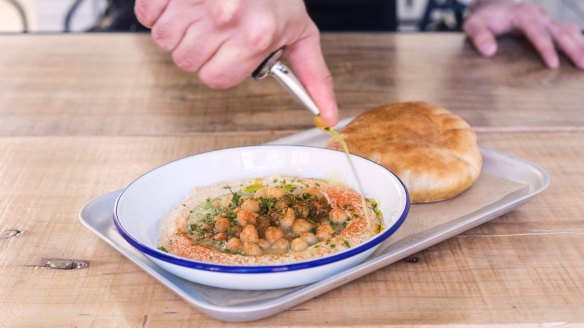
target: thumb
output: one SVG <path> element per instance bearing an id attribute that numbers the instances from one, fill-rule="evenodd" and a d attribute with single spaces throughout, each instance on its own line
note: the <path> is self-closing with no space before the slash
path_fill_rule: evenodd
<path id="1" fill-rule="evenodd" d="M 487 57 L 491 57 L 496 53 L 497 49 L 497 44 L 494 33 L 488 28 L 486 24 L 482 18 L 477 16 L 473 16 L 466 21 L 464 25 L 464 31 L 471 40 L 476 48 L 483 56 Z"/>
<path id="2" fill-rule="evenodd" d="M 294 69 L 295 74 L 311 96 L 321 111 L 321 117 L 326 124 L 333 127 L 338 121 L 339 117 L 338 108 L 334 94 L 332 77 L 325 63 L 320 45 L 320 41 L 318 29 L 313 25 L 310 33 L 303 38 L 292 44 L 287 45 L 286 52 L 287 57 Z"/>

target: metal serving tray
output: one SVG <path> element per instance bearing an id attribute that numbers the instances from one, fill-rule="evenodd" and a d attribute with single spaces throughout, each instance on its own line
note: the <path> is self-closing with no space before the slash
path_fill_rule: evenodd
<path id="1" fill-rule="evenodd" d="M 493 177 L 504 184 L 508 182 L 520 187 L 497 199 L 478 204 L 469 212 L 460 214 L 453 210 L 452 218 L 430 227 L 425 226 L 407 235 L 402 235 L 397 239 L 391 239 L 362 264 L 313 284 L 294 288 L 266 291 L 243 291 L 215 288 L 192 283 L 172 275 L 159 267 L 125 241 L 117 231 L 112 220 L 112 213 L 114 202 L 121 191 L 112 192 L 94 199 L 85 205 L 80 213 L 80 221 L 103 240 L 200 311 L 214 318 L 226 321 L 250 321 L 260 319 L 283 311 L 333 289 L 470 229 L 508 212 L 527 202 L 549 185 L 549 176 L 545 170 L 531 163 L 482 146 L 483 166 L 481 176 L 486 175 Z M 296 144 L 318 146 L 323 146 L 328 137 L 317 129 L 313 129 L 271 142 L 271 144 Z M 440 208 L 443 214 L 445 208 L 453 208 L 452 204 Z M 426 211 L 437 205 L 427 204 Z M 488 188 L 493 189 L 492 179 Z M 483 183 L 480 178 L 475 185 Z M 340 124 L 346 124 L 348 119 Z"/>

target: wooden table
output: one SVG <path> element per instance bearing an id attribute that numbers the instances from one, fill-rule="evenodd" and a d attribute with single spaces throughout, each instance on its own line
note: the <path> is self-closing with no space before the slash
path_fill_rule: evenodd
<path id="1" fill-rule="evenodd" d="M 0 327 L 74 327 L 235 326 L 204 316 L 83 227 L 78 220 L 78 210 L 91 198 L 123 187 L 144 172 L 163 163 L 198 152 L 230 146 L 259 144 L 311 128 L 311 117 L 272 81 L 248 81 L 227 91 L 213 91 L 174 67 L 168 55 L 156 49 L 147 35 L 115 34 L 83 35 L 0 35 Z M 380 103 L 410 100 L 424 100 L 441 104 L 463 117 L 479 131 L 479 143 L 539 164 L 551 173 L 552 185 L 532 201 L 508 214 L 417 254 L 417 263 L 401 261 L 270 318 L 247 324 L 251 326 L 400 325 L 481 324 L 584 324 L 584 74 L 565 62 L 559 70 L 547 70 L 525 41 L 503 38 L 498 55 L 492 59 L 480 58 L 460 34 L 335 34 L 323 36 L 323 48 L 334 77 L 342 117 L 352 116 Z M 42 267 L 46 259 L 75 259 L 90 262 L 86 269 L 56 270 Z"/>

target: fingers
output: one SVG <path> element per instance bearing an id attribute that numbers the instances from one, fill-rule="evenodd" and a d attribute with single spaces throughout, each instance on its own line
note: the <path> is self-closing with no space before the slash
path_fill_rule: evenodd
<path id="1" fill-rule="evenodd" d="M 172 57 L 177 66 L 187 72 L 197 73 L 204 84 L 213 88 L 228 88 L 246 79 L 269 54 L 285 45 L 288 45 L 288 57 L 297 71 L 297 75 L 321 110 L 321 116 L 326 125 L 335 125 L 338 120 L 338 110 L 334 96 L 331 76 L 325 64 L 320 47 L 318 30 L 307 14 L 302 0 L 286 1 L 259 0 L 246 2 L 242 0 L 203 1 L 167 0 L 137 0 L 135 10 L 138 18 L 145 26 L 152 27 L 152 37 L 161 48 L 172 51 Z"/>
<path id="2" fill-rule="evenodd" d="M 554 22 L 549 22 L 548 28 L 558 46 L 570 59 L 579 69 L 584 69 L 584 38 L 578 26 L 574 24 Z"/>
<path id="3" fill-rule="evenodd" d="M 134 8 L 135 13 L 138 20 L 141 24 L 149 28 L 151 28 L 162 14 L 168 4 L 169 0 L 136 0 Z"/>
<path id="4" fill-rule="evenodd" d="M 251 73 L 259 66 L 263 59 L 269 55 L 269 52 L 262 53 L 261 55 L 256 54 L 254 55 L 242 56 L 243 49 L 232 44 L 223 44 L 217 51 L 199 70 L 199 77 L 203 83 L 212 88 L 221 89 L 229 88 L 237 84 L 250 77 Z"/>
<path id="5" fill-rule="evenodd" d="M 464 27 L 464 31 L 468 36 L 471 40 L 477 49 L 483 56 L 487 57 L 491 57 L 496 53 L 497 49 L 497 44 L 494 33 L 489 30 L 487 26 L 481 16 L 475 16 L 470 18 L 465 22 Z"/>
<path id="6" fill-rule="evenodd" d="M 321 117 L 326 124 L 330 126 L 335 126 L 339 119 L 339 111 L 334 94 L 332 77 L 325 63 L 320 45 L 319 34 L 312 21 L 306 36 L 295 43 L 288 46 L 287 51 L 287 57 L 294 68 L 296 75 L 305 87 L 314 100 L 321 111 Z"/>
<path id="7" fill-rule="evenodd" d="M 172 57 L 175 64 L 182 70 L 191 73 L 196 73 L 200 71 L 201 67 L 213 56 L 226 40 L 227 36 L 223 33 L 213 33 L 212 27 L 204 22 L 193 22 L 187 29 L 183 37 L 172 53 Z"/>
<path id="8" fill-rule="evenodd" d="M 264 8 L 256 7 L 249 11 L 239 0 L 231 0 L 219 2 L 210 2 L 202 18 L 195 21 L 189 26 L 173 52 L 173 60 L 178 67 L 185 71 L 198 74 L 202 82 L 208 86 L 221 89 L 232 87 L 250 76 L 251 72 L 273 51 L 283 45 L 276 42 L 285 42 L 285 40 L 276 41 L 276 35 L 279 31 L 277 23 L 272 15 Z M 170 13 L 169 17 L 181 17 Z M 163 20 L 164 16 L 159 19 L 159 22 Z M 245 16 L 245 20 L 240 19 Z"/>
<path id="9" fill-rule="evenodd" d="M 464 25 L 464 30 L 480 53 L 488 57 L 493 55 L 497 52 L 496 36 L 515 30 L 522 32 L 534 47 L 549 68 L 558 68 L 560 62 L 556 47 L 561 50 L 580 68 L 584 69 L 584 37 L 580 28 L 576 24 L 559 23 L 547 14 L 543 9 L 532 3 L 514 4 L 505 1 L 497 2 L 486 2 L 479 6 L 467 19 Z"/>
<path id="10" fill-rule="evenodd" d="M 193 5 L 188 1 L 171 1 L 154 24 L 152 28 L 151 35 L 156 44 L 163 50 L 171 51 L 176 48 L 184 36 L 188 27 L 195 22 L 202 19 L 201 9 Z"/>
<path id="11" fill-rule="evenodd" d="M 514 25 L 524 33 L 526 37 L 536 49 L 546 64 L 550 68 L 559 68 L 559 58 L 553 42 L 552 36 L 548 31 L 544 23 L 547 18 L 540 8 L 530 4 L 528 5 L 520 5 L 516 16 Z"/>
<path id="12" fill-rule="evenodd" d="M 284 45 L 285 40 L 278 40 L 275 38 L 277 27 L 276 22 L 267 15 L 263 15 L 260 11 L 250 15 L 256 15 L 257 19 L 250 19 L 248 24 L 242 26 L 241 32 L 236 35 L 231 35 L 217 50 L 213 55 L 200 69 L 199 76 L 204 83 L 214 88 L 229 88 L 250 77 L 251 74 L 269 54 Z"/>

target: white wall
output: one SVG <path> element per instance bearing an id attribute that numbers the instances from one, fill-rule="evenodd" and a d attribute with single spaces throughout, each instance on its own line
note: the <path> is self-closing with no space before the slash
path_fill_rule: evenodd
<path id="1" fill-rule="evenodd" d="M 584 0 L 523 0 L 526 2 L 530 1 L 537 4 L 545 9 L 553 16 L 562 21 L 569 21 L 577 23 L 584 29 Z M 416 26 L 412 21 L 418 21 L 422 16 L 428 0 L 398 0 L 398 14 L 401 22 L 400 26 L 400 30 L 407 31 L 415 30 Z"/>
<path id="2" fill-rule="evenodd" d="M 27 8 L 27 14 L 31 31 L 52 32 L 62 32 L 64 29 L 64 23 L 66 14 L 75 0 L 17 0 Z M 73 18 L 71 26 L 72 31 L 80 32 L 85 30 L 92 26 L 105 8 L 105 0 L 84 0 L 79 7 Z M 16 11 L 4 0 L 0 0 L 0 31 L 22 31 L 22 23 Z"/>
<path id="3" fill-rule="evenodd" d="M 14 5 L 4 0 L 0 0 L 0 32 L 21 32 L 24 28 L 22 20 L 18 10 Z M 33 8 L 28 0 L 20 0 L 20 5 L 24 10 L 27 16 L 31 16 L 33 13 Z M 29 28 L 34 28 L 31 24 L 35 25 L 33 20 L 33 22 L 28 21 Z"/>

